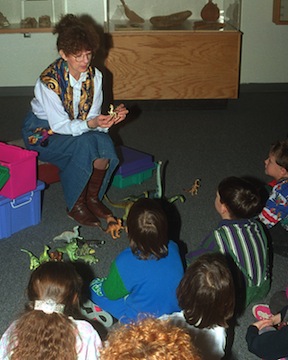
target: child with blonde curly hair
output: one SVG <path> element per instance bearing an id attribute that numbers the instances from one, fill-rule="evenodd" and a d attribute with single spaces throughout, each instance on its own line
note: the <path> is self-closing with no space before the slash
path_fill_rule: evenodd
<path id="1" fill-rule="evenodd" d="M 202 360 L 198 351 L 191 341 L 190 335 L 183 329 L 174 325 L 168 320 L 164 320 L 148 317 L 137 322 L 121 326 L 111 331 L 108 337 L 108 341 L 101 350 L 101 360 L 138 360 L 142 359 L 157 360 L 163 359 L 168 360 Z"/>

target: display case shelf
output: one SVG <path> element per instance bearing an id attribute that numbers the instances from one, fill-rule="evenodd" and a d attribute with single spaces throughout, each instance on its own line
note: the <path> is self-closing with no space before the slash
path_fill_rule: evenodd
<path id="1" fill-rule="evenodd" d="M 19 24 L 11 24 L 9 25 L 11 26 L 7 27 L 0 28 L 0 34 L 13 34 L 18 33 L 22 34 L 31 33 L 49 33 L 53 31 L 53 24 L 51 24 L 51 27 L 32 27 L 34 28 L 28 27 L 20 27 L 22 26 L 18 23 Z"/>
<path id="2" fill-rule="evenodd" d="M 180 0 L 176 2 L 171 0 L 159 0 L 148 6 L 141 0 L 104 0 L 105 14 L 105 27 L 108 32 L 121 31 L 133 31 L 182 30 L 195 30 L 200 29 L 217 30 L 221 29 L 226 30 L 234 29 L 239 31 L 240 27 L 241 4 L 240 0 L 221 0 L 214 2 L 211 0 L 203 0 L 195 2 L 191 2 L 191 0 Z"/>
<path id="3" fill-rule="evenodd" d="M 2 14 L 2 18 L 0 15 L 0 33 L 37 33 L 52 32 L 55 24 L 59 19 L 61 15 L 67 12 L 67 0 L 8 0 L 10 1 L 0 0 L 0 10 Z"/>

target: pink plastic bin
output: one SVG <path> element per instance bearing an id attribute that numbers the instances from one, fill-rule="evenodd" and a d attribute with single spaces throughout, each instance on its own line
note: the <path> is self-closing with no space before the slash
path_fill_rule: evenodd
<path id="1" fill-rule="evenodd" d="M 0 195 L 6 197 L 10 199 L 14 199 L 30 191 L 34 191 L 36 189 L 37 183 L 36 167 L 37 161 L 36 162 L 37 152 L 35 151 L 27 150 L 14 145 L 6 144 L 0 142 L 0 165 L 7 167 L 9 169 L 10 177 L 9 179 L 0 191 Z"/>

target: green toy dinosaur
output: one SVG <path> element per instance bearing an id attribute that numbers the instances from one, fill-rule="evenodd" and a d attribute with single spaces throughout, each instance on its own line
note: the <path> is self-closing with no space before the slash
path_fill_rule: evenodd
<path id="1" fill-rule="evenodd" d="M 50 249 L 46 244 L 44 247 L 44 250 L 42 254 L 41 253 L 38 259 L 31 251 L 21 248 L 21 251 L 26 253 L 29 255 L 30 259 L 30 270 L 34 270 L 42 263 L 50 261 L 49 251 Z"/>
<path id="2" fill-rule="evenodd" d="M 64 254 L 67 254 L 70 260 L 70 261 L 74 262 L 78 260 L 82 260 L 90 264 L 98 263 L 98 259 L 93 255 L 92 254 L 96 251 L 87 244 L 83 244 L 80 248 L 77 241 L 77 239 L 73 239 L 68 243 L 62 247 L 55 248 L 57 249 L 55 250 Z"/>
<path id="3" fill-rule="evenodd" d="M 133 196 L 133 195 L 125 198 L 119 202 L 117 203 L 110 200 L 107 196 L 107 195 L 104 196 L 105 200 L 112 206 L 118 208 L 123 208 L 124 210 L 123 221 L 126 221 L 129 213 L 130 209 L 134 203 L 135 202 L 141 198 L 145 197 L 146 198 L 150 198 L 159 199 L 163 198 L 163 193 L 161 177 L 161 171 L 162 161 L 158 161 L 156 164 L 156 190 L 154 191 L 145 191 L 141 194 L 137 196 Z M 185 197 L 182 195 L 176 195 L 168 198 L 164 198 L 170 203 L 172 203 L 178 200 L 182 203 L 185 201 Z"/>
<path id="4" fill-rule="evenodd" d="M 40 264 L 40 262 L 38 258 L 31 252 L 25 249 L 22 249 L 20 250 L 28 254 L 30 258 L 30 270 L 35 270 Z"/>

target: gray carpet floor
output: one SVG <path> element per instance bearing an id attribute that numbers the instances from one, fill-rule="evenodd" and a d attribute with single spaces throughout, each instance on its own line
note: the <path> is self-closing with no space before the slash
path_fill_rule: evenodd
<path id="1" fill-rule="evenodd" d="M 170 220 L 175 228 L 175 235 L 188 250 L 194 249 L 211 229 L 215 227 L 220 219 L 214 208 L 214 201 L 217 185 L 224 177 L 233 175 L 237 176 L 248 175 L 266 181 L 270 180 L 264 175 L 264 162 L 270 145 L 273 141 L 286 137 L 288 131 L 287 124 L 287 92 L 254 93 L 246 92 L 241 94 L 239 100 L 230 100 L 226 107 L 209 106 L 205 103 L 184 102 L 132 102 L 126 103 L 132 112 L 126 123 L 114 129 L 111 134 L 116 144 L 122 144 L 153 155 L 155 161 L 162 160 L 165 193 L 167 197 L 177 194 L 183 194 L 186 198 L 185 203 L 175 202 L 175 218 Z M 75 223 L 66 216 L 64 200 L 60 183 L 56 183 L 43 191 L 42 208 L 42 220 L 38 225 L 30 227 L 14 234 L 8 238 L 0 240 L 0 271 L 1 275 L 0 334 L 4 332 L 8 325 L 22 310 L 26 299 L 25 290 L 30 273 L 28 255 L 20 251 L 21 247 L 27 249 L 38 255 L 42 252 L 45 244 L 55 248 L 52 238 L 66 230 L 72 230 Z M 108 271 L 110 263 L 121 250 L 127 246 L 127 237 L 123 232 L 120 239 L 114 240 L 98 228 L 81 227 L 80 232 L 85 239 L 98 239 L 105 240 L 105 244 L 95 250 L 99 261 L 96 265 L 89 266 L 90 276 L 104 276 Z M 22 118 L 29 107 L 29 97 L 16 98 L 4 97 L 0 99 L 0 109 L 4 109 L 0 119 L 0 141 L 7 141 L 19 138 Z M 235 332 L 232 358 L 237 360 L 256 359 L 256 357 L 248 352 L 245 340 L 246 329 L 253 320 L 251 310 L 253 303 L 239 319 Z M 272 293 L 287 286 L 287 271 L 288 259 L 276 254 L 274 260 L 272 289 L 264 302 L 268 301 Z M 118 201 L 129 195 L 137 195 L 145 190 L 154 189 L 156 185 L 155 173 L 152 178 L 141 184 L 122 189 L 110 187 L 108 195 L 111 200 Z M 198 195 L 193 197 L 183 190 L 190 188 L 196 178 L 201 178 L 201 185 Z M 115 208 L 115 215 L 120 217 L 124 214 L 121 208 Z M 9 111 L 9 103 L 13 110 L 13 117 Z"/>

